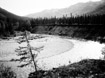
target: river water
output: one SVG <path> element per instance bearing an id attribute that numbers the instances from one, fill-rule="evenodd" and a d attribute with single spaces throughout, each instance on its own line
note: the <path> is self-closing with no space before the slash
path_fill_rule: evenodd
<path id="1" fill-rule="evenodd" d="M 68 65 L 69 63 L 73 63 L 79 61 L 83 59 L 89 59 L 87 58 L 94 59 L 98 59 L 102 57 L 101 51 L 102 49 L 105 45 L 103 44 L 97 43 L 99 42 L 89 41 L 82 41 L 74 39 L 71 39 L 61 38 L 57 36 L 46 36 L 46 37 L 34 40 L 31 40 L 30 42 L 31 46 L 35 47 L 39 47 L 43 46 L 43 48 L 38 55 L 37 60 L 38 58 L 38 65 L 41 69 L 45 69 L 45 70 L 64 65 Z M 0 60 L 1 60 L 5 62 L 0 62 L 0 63 L 4 63 L 4 64 L 9 66 L 13 68 L 13 70 L 17 73 L 18 77 L 19 78 L 27 78 L 29 73 L 34 70 L 33 69 L 33 68 L 29 66 L 30 67 L 20 68 L 16 67 L 21 63 L 17 62 L 6 62 L 12 59 L 13 58 L 18 58 L 16 54 L 15 49 L 19 47 L 20 46 L 26 46 L 26 43 L 19 44 L 14 40 L 15 38 L 12 39 L 8 40 L 1 40 L 0 43 Z"/>

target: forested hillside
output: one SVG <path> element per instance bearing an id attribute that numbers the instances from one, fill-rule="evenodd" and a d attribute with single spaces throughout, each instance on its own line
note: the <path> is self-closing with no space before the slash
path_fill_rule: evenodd
<path id="1" fill-rule="evenodd" d="M 14 33 L 16 30 L 20 30 L 19 31 L 24 29 L 20 28 L 24 26 L 29 22 L 27 22 L 29 19 L 25 17 L 21 17 L 11 13 L 1 8 L 0 9 L 0 37 L 7 36 L 14 35 Z"/>
<path id="2" fill-rule="evenodd" d="M 29 22 L 31 22 L 32 32 L 35 33 L 47 34 L 58 35 L 73 37 L 87 39 L 99 40 L 101 36 L 101 39 L 103 39 L 105 34 L 105 30 L 104 32 L 105 26 L 104 28 L 105 22 L 104 23 L 105 17 L 105 15 L 104 14 L 102 15 L 87 15 L 79 16 L 73 17 L 75 16 L 70 17 L 56 18 L 57 17 L 51 18 L 43 18 L 45 19 L 40 18 L 36 19 L 33 19 Z"/>
<path id="3" fill-rule="evenodd" d="M 73 16 L 71 12 L 71 17 L 64 16 L 60 18 L 55 17 L 49 18 L 35 18 L 37 19 L 29 18 L 31 19 L 27 18 L 21 17 L 13 15 L 2 9 L 0 11 L 0 37 L 12 36 L 16 36 L 16 31 L 22 31 L 27 30 L 33 33 L 44 34 L 59 35 L 63 36 L 67 36 L 72 37 L 85 39 L 98 40 L 103 42 L 105 33 L 105 26 L 104 28 L 105 22 L 104 23 L 105 18 L 105 14 L 97 14 L 93 15 L 95 14 L 85 15 L 87 14 L 81 15 Z M 8 16 L 12 15 L 11 16 L 11 17 Z"/>

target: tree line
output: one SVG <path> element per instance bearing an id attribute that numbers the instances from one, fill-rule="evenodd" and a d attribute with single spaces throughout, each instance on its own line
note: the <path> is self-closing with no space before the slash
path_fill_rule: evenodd
<path id="1" fill-rule="evenodd" d="M 64 16 L 60 18 L 53 17 L 51 18 L 41 18 L 31 19 L 31 24 L 33 28 L 36 24 L 36 26 L 41 25 L 104 25 L 105 24 L 104 19 L 105 21 L 105 14 L 101 15 L 86 15 L 78 16 L 80 15 L 74 16 L 71 15 L 71 17 Z"/>
<path id="2" fill-rule="evenodd" d="M 78 16 L 80 15 L 74 16 L 73 17 L 72 13 L 70 17 L 65 16 L 58 18 L 55 16 L 56 17 L 46 18 L 34 18 L 34 19 L 32 18 L 25 20 L 11 19 L 13 18 L 3 17 L 4 16 L 0 15 L 0 37 L 3 36 L 9 36 L 14 34 L 16 30 L 17 31 L 23 31 L 27 30 L 31 32 L 32 32 L 35 27 L 38 26 L 67 26 L 71 27 L 69 26 L 83 27 L 87 27 L 91 26 L 93 28 L 98 26 L 99 28 L 100 26 L 100 24 L 103 28 L 105 24 L 104 19 L 105 21 L 105 14 L 101 15 L 84 15 Z"/>
<path id="3" fill-rule="evenodd" d="M 31 26 L 30 24 L 30 20 L 26 20 L 20 19 L 21 20 L 14 18 L 2 17 L 0 14 L 0 37 L 5 36 L 5 37 L 8 36 L 6 37 L 13 35 L 14 35 L 15 31 L 23 31 L 27 29 L 28 30 Z"/>

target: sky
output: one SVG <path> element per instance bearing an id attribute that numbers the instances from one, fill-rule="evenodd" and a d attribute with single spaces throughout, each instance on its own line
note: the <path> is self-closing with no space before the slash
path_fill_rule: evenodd
<path id="1" fill-rule="evenodd" d="M 13 13 L 17 15 L 23 16 L 33 13 L 39 12 L 45 10 L 52 9 L 56 9 L 65 8 L 80 2 L 95 1 L 101 1 L 99 0 L 0 0 L 0 7 Z"/>

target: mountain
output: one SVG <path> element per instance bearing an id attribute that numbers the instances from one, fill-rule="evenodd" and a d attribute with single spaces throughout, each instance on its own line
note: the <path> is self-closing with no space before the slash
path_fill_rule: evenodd
<path id="1" fill-rule="evenodd" d="M 12 13 L 2 8 L 0 8 L 0 18 L 5 19 L 7 18 L 12 19 L 21 20 L 25 20 L 29 18 L 19 16 Z"/>
<path id="2" fill-rule="evenodd" d="M 102 3 L 101 4 L 95 8 L 92 12 L 89 13 L 92 14 L 105 14 L 105 0 L 104 0 L 100 2 Z"/>
<path id="3" fill-rule="evenodd" d="M 29 29 L 27 26 L 29 26 L 29 22 L 28 22 L 29 21 L 29 18 L 26 17 L 21 17 L 21 16 L 16 15 L 4 9 L 0 8 L 0 38 L 3 38 L 3 37 L 8 37 L 12 35 L 12 36 L 15 35 L 15 31 L 20 31 L 26 28 L 25 27 L 26 27 L 27 29 Z M 26 26 L 24 27 L 24 26 Z"/>
<path id="4" fill-rule="evenodd" d="M 71 12 L 73 16 L 74 15 L 75 16 L 76 15 L 89 14 L 99 13 L 103 12 L 104 13 L 103 9 L 105 9 L 105 5 L 104 5 L 103 1 L 94 2 L 90 1 L 89 2 L 83 3 L 78 3 L 67 8 L 59 9 L 45 10 L 41 12 L 30 14 L 26 16 L 28 17 L 35 18 L 40 17 L 44 18 L 42 17 L 49 17 L 47 18 L 52 17 L 56 17 L 54 16 L 58 17 L 62 17 L 63 15 L 70 16 L 71 16 Z"/>

